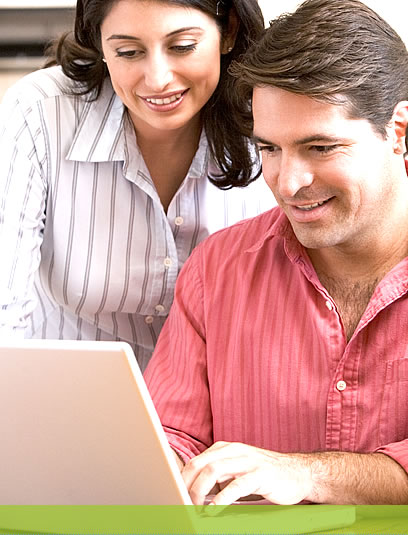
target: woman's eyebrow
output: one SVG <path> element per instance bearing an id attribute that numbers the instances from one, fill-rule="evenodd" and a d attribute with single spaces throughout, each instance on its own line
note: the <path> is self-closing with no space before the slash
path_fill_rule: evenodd
<path id="1" fill-rule="evenodd" d="M 170 37 L 175 35 L 181 33 L 194 30 L 202 31 L 202 27 L 193 26 L 191 27 L 184 27 L 173 31 L 165 35 L 167 36 L 164 37 Z M 108 42 L 110 40 L 118 40 L 122 39 L 131 40 L 142 40 L 138 37 L 124 34 L 114 34 L 107 38 Z"/>
<path id="2" fill-rule="evenodd" d="M 193 26 L 189 27 L 184 27 L 177 30 L 175 30 L 166 35 L 166 37 L 170 37 L 176 34 L 185 32 L 193 30 L 203 31 L 203 29 L 201 27 L 197 26 Z"/>

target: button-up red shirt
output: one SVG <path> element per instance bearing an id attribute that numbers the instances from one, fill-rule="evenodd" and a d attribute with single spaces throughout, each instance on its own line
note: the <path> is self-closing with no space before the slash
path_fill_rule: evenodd
<path id="1" fill-rule="evenodd" d="M 173 307 L 145 376 L 156 407 L 171 444 L 185 459 L 196 455 L 218 440 L 237 441 L 281 452 L 313 452 L 318 451 L 381 452 L 388 454 L 408 470 L 408 257 L 399 263 L 378 285 L 349 343 L 336 304 L 320 282 L 305 250 L 298 242 L 286 217 L 278 207 L 269 212 L 217 233 L 196 248 L 179 276 Z"/>

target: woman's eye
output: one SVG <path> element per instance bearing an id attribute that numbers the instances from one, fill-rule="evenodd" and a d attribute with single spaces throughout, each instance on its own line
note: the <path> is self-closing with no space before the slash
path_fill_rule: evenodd
<path id="1" fill-rule="evenodd" d="M 117 50 L 116 53 L 117 57 L 133 58 L 136 57 L 140 56 L 142 53 L 142 52 L 143 51 L 131 49 L 133 50 Z"/>
<path id="2" fill-rule="evenodd" d="M 186 53 L 195 50 L 197 46 L 195 43 L 191 43 L 193 44 L 183 45 L 175 45 L 171 47 L 171 51 L 172 50 L 178 53 Z"/>

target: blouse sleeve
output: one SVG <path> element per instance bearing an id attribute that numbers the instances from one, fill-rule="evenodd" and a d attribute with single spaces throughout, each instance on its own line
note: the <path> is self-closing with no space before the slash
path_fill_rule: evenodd
<path id="1" fill-rule="evenodd" d="M 29 318 L 36 304 L 33 291 L 34 277 L 40 261 L 40 250 L 44 225 L 47 188 L 43 170 L 46 165 L 45 149 L 42 158 L 38 153 L 38 146 L 45 145 L 45 140 L 41 138 L 41 130 L 38 111 L 31 107 L 23 111 L 15 91 L 11 88 L 6 95 L 0 107 L 0 235 L 1 251 L 0 274 L 0 336 L 22 337 Z"/>
<path id="2" fill-rule="evenodd" d="M 185 461 L 200 453 L 213 443 L 212 419 L 207 374 L 205 329 L 202 280 L 200 276 L 199 255 L 200 246 L 195 249 L 183 268 L 176 283 L 174 302 L 167 320 L 159 338 L 153 357 L 146 370 L 144 377 L 153 399 L 154 403 L 171 445 Z"/>

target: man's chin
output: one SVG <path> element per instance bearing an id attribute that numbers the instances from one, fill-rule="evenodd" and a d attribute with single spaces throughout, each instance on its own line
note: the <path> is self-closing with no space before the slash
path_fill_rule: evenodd
<path id="1" fill-rule="evenodd" d="M 317 250 L 327 248 L 334 247 L 340 244 L 340 239 L 336 236 L 331 235 L 326 229 L 316 229 L 314 232 L 311 228 L 309 231 L 300 230 L 293 227 L 293 225 L 291 225 L 298 240 L 306 249 Z"/>

